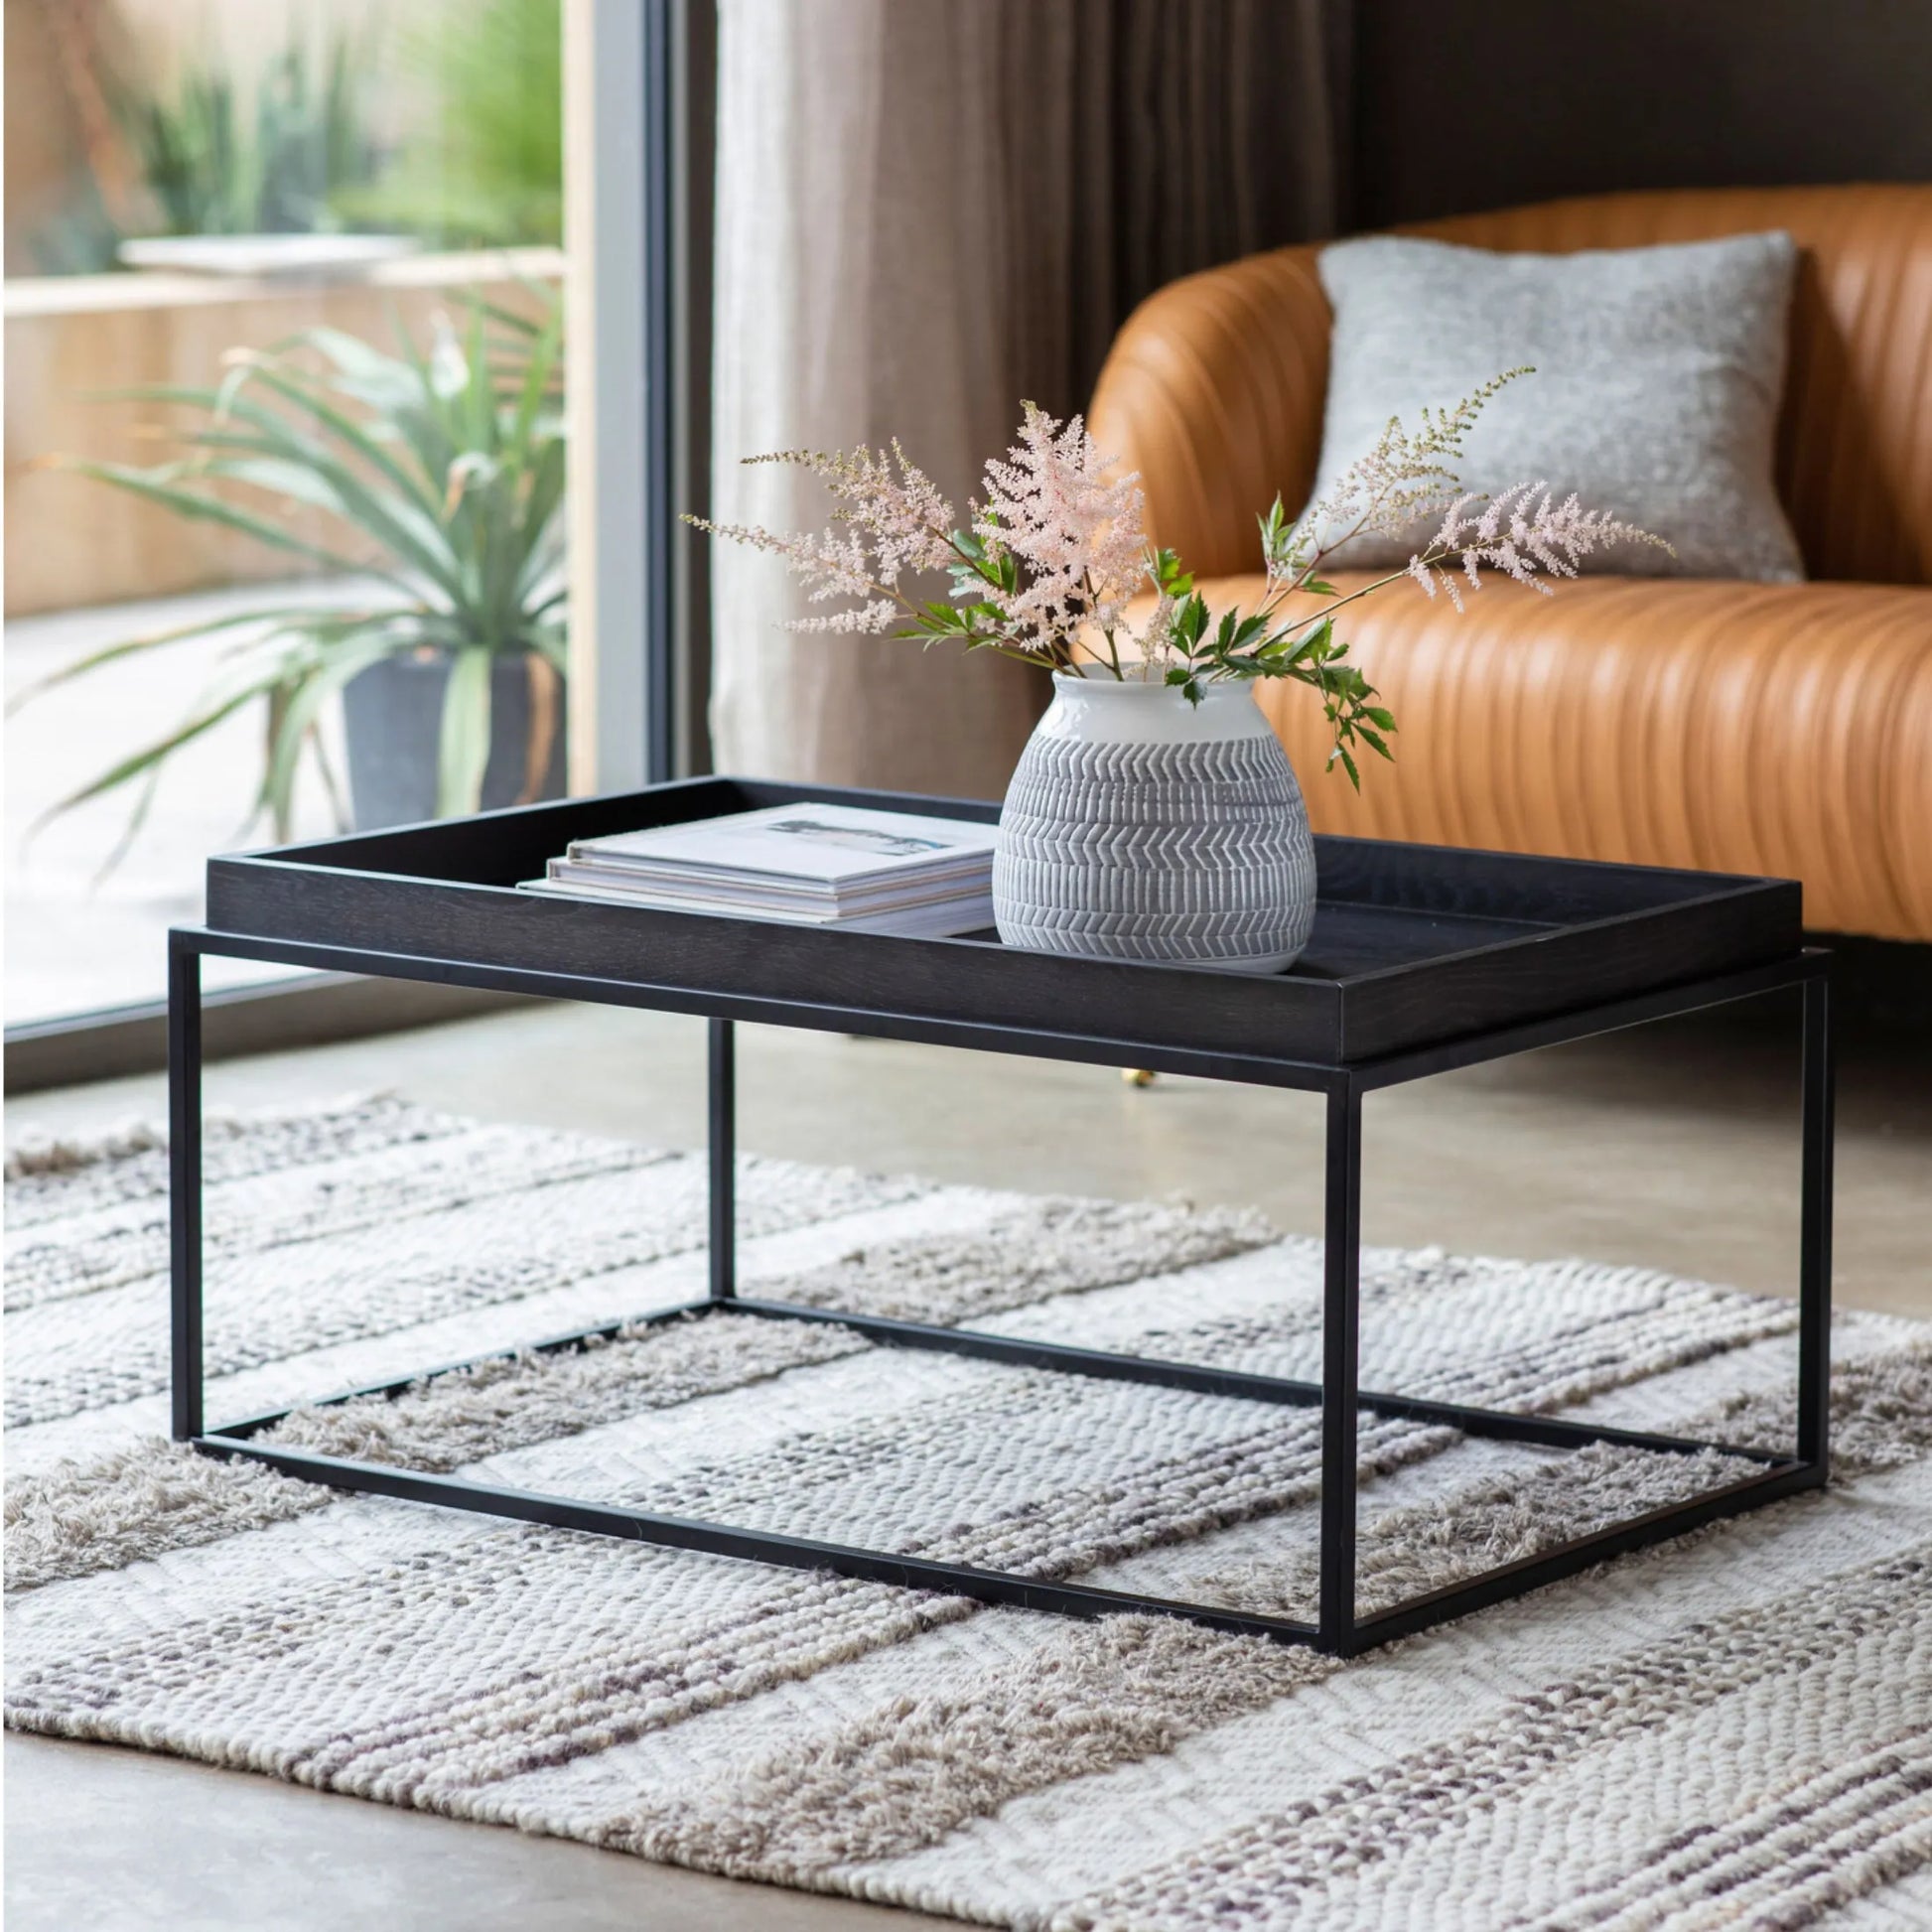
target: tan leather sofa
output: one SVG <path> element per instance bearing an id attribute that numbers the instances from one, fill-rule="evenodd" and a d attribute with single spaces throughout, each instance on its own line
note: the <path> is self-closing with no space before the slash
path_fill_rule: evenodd
<path id="1" fill-rule="evenodd" d="M 1400 582 L 1350 610 L 1344 633 L 1400 723 L 1394 766 L 1369 758 L 1359 798 L 1338 771 L 1324 774 L 1325 721 L 1306 688 L 1264 685 L 1261 700 L 1294 759 L 1318 831 L 1800 878 L 1811 928 L 1932 941 L 1932 186 L 1647 194 L 1573 200 L 1404 229 L 1493 249 L 1567 252 L 1785 228 L 1803 249 L 1777 457 L 1778 483 L 1813 581 L 1787 585 L 1595 577 L 1560 585 L 1553 601 L 1490 578 L 1463 615 Z M 1254 516 L 1280 491 L 1291 512 L 1307 499 L 1319 452 L 1330 319 L 1310 246 L 1250 258 L 1171 285 L 1140 307 L 1116 340 L 1089 412 L 1097 442 L 1143 476 L 1154 542 L 1179 550 L 1214 603 L 1252 599 L 1259 587 Z M 1368 579 L 1329 572 L 1344 589 Z"/>

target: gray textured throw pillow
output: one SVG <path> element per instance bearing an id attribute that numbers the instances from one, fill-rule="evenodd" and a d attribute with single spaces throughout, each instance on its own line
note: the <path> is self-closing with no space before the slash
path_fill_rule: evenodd
<path id="1" fill-rule="evenodd" d="M 1466 440 L 1460 486 L 1487 494 L 1533 479 L 1669 539 L 1678 554 L 1632 543 L 1596 552 L 1587 568 L 1614 573 L 1790 581 L 1803 578 L 1802 558 L 1772 483 L 1773 441 L 1785 367 L 1787 317 L 1797 251 L 1782 232 L 1747 234 L 1709 242 L 1562 255 L 1503 253 L 1406 237 L 1364 238 L 1325 248 L 1318 272 L 1334 311 L 1331 362 L 1316 496 L 1377 439 L 1392 414 L 1414 429 L 1421 405 L 1449 405 L 1506 367 L 1535 366 L 1489 404 Z M 1397 536 L 1363 536 L 1336 553 L 1337 568 L 1404 564 L 1441 522 L 1427 517 Z"/>

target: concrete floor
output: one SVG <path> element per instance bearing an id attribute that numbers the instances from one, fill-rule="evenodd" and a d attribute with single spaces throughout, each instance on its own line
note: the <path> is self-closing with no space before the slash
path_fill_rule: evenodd
<path id="1" fill-rule="evenodd" d="M 466 1824 L 116 1747 L 8 1736 L 5 1919 L 12 1932 L 306 1932 L 311 1928 L 379 1927 L 388 1932 L 882 1932 L 945 1923 L 914 1914 L 704 1876 L 560 1840 Z"/>
<path id="2" fill-rule="evenodd" d="M 839 1929 L 888 1922 L 879 1910 L 687 1874 L 621 1858 L 99 1747 L 8 1739 L 7 1909 L 13 1932 L 88 1927 L 333 1927 L 358 1908 L 402 1929 L 539 1924 L 553 1932 L 619 1925 Z M 1792 1292 L 1796 1241 L 1796 1015 L 1766 1011 L 1580 1043 L 1371 1097 L 1365 1121 L 1364 1234 L 1368 1241 L 1648 1264 L 1769 1293 Z M 1171 1078 L 1137 1091 L 1106 1069 L 1018 1061 L 892 1043 L 746 1028 L 741 1047 L 741 1145 L 756 1152 L 1028 1189 L 1256 1204 L 1289 1231 L 1319 1226 L 1320 1109 L 1312 1099 Z M 458 1111 L 690 1146 L 703 1138 L 703 1030 L 696 1021 L 615 1012 L 534 1006 L 502 1017 L 209 1068 L 209 1105 L 278 1106 L 381 1086 Z M 1852 1027 L 1841 1057 L 1837 1289 L 1840 1304 L 1932 1317 L 1932 1037 Z M 146 1078 L 32 1096 L 7 1106 L 9 1139 L 161 1114 L 163 1083 Z"/>

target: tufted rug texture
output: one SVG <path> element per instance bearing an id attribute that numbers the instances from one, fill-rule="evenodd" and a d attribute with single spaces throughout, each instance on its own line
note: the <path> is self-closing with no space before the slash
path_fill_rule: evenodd
<path id="1" fill-rule="evenodd" d="M 1843 1315 L 1836 1334 L 1834 1484 L 1347 1664 L 1153 1617 L 1082 1622 L 329 1491 L 166 1443 L 166 1148 L 152 1131 L 89 1143 L 26 1147 L 8 1161 L 6 1715 L 15 1727 L 121 1743 L 737 1875 L 1015 1927 L 1334 1931 L 1932 1926 L 1932 1330 L 1887 1316 Z M 381 1401 L 296 1413 L 283 1434 L 318 1449 L 576 1495 L 1296 1615 L 1312 1614 L 1319 1446 L 1315 1413 L 874 1347 L 842 1328 L 734 1315 L 635 1331 L 577 1356 L 517 1356 Z M 207 1137 L 209 1413 L 219 1420 L 692 1298 L 704 1291 L 702 1157 L 435 1115 L 381 1098 L 285 1116 L 211 1121 Z M 747 1159 L 740 1177 L 743 1281 L 759 1294 L 1301 1376 L 1319 1373 L 1319 1247 L 1237 1212 L 1001 1193 Z M 1364 1258 L 1364 1384 L 1777 1447 L 1791 1440 L 1792 1307 L 1642 1270 L 1372 1250 Z M 1730 1477 L 1735 1458 L 1524 1449 L 1363 1416 L 1361 1597 L 1385 1604 Z"/>

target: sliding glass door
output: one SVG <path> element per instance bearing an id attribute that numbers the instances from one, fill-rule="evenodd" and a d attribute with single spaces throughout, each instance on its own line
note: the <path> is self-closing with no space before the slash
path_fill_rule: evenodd
<path id="1" fill-rule="evenodd" d="M 672 622 L 690 600 L 675 571 L 676 426 L 689 108 L 677 98 L 694 34 L 687 0 L 216 0 L 189 14 L 160 0 L 48 0 L 9 12 L 8 92 L 46 102 L 33 142 L 10 145 L 6 216 L 7 572 L 6 1022 L 42 1035 L 149 1007 L 163 994 L 165 926 L 200 917 L 203 861 L 212 851 L 668 775 L 693 750 L 680 726 Z"/>

